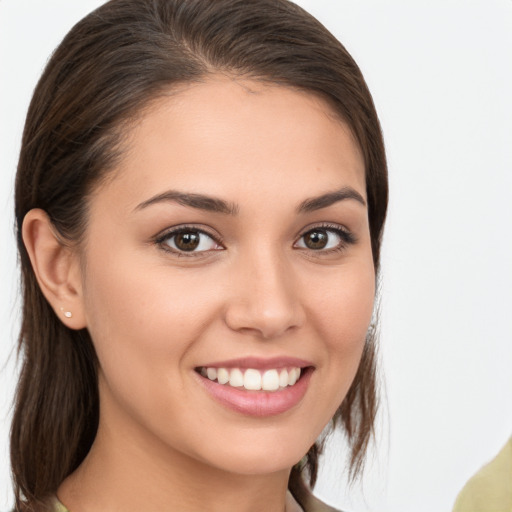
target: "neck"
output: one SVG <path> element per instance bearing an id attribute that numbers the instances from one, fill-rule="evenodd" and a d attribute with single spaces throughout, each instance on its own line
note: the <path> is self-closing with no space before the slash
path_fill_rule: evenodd
<path id="1" fill-rule="evenodd" d="M 143 436 L 126 428 L 126 423 L 111 421 L 107 425 L 100 420 L 97 437 L 88 455 L 79 468 L 64 481 L 58 491 L 58 497 L 71 512 L 94 512 L 101 510 L 132 512 L 143 510 L 194 512 L 207 510 L 211 512 L 234 510 L 241 512 L 254 512 L 264 510 L 268 512 L 283 512 L 290 469 L 267 474 L 239 474 L 225 471 L 197 459 L 190 455 L 179 452 L 150 436 Z"/>

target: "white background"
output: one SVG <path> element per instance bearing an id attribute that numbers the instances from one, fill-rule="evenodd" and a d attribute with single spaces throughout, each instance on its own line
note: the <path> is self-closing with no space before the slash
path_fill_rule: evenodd
<path id="1" fill-rule="evenodd" d="M 382 121 L 389 158 L 391 199 L 383 256 L 383 312 L 381 352 L 385 396 L 376 448 L 370 457 L 364 483 L 349 489 L 342 478 L 343 464 L 338 460 L 344 446 L 334 438 L 316 492 L 333 505 L 353 511 L 449 511 L 462 484 L 500 449 L 512 431 L 512 0 L 381 1 L 377 0 L 303 0 L 298 2 L 320 19 L 345 45 L 362 68 L 375 100 Z M 47 58 L 73 23 L 102 2 L 98 0 L 0 0 L 0 296 L 0 366 L 0 509 L 7 509 L 11 501 L 7 448 L 10 403 L 14 385 L 14 356 L 7 360 L 15 343 L 18 319 L 17 282 L 12 206 L 13 180 L 24 118 L 32 90 Z"/>

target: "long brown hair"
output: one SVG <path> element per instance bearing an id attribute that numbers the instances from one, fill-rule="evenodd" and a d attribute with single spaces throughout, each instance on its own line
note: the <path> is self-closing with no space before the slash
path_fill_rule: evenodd
<path id="1" fill-rule="evenodd" d="M 16 180 L 15 207 L 23 293 L 23 308 L 19 347 L 22 360 L 11 433 L 11 457 L 17 510 L 44 510 L 49 497 L 85 457 L 96 435 L 99 413 L 96 356 L 88 330 L 72 331 L 61 323 L 40 291 L 21 237 L 22 221 L 31 208 L 44 208 L 63 241 L 80 242 L 87 225 L 87 198 L 117 162 L 128 126 L 151 101 L 178 84 L 201 80 L 210 73 L 222 72 L 300 89 L 322 96 L 351 129 L 364 155 L 369 219 L 374 265 L 378 276 L 380 249 L 388 196 L 386 158 L 379 122 L 371 96 L 359 68 L 343 46 L 314 18 L 288 0 L 111 0 L 75 25 L 52 56 L 34 92 L 26 120 Z M 350 466 L 352 478 L 361 471 L 377 408 L 374 329 L 370 330 L 356 378 L 332 421 L 344 429 L 351 449 Z M 315 484 L 321 447 L 317 442 L 309 451 L 303 463 L 293 468 L 289 486 L 299 496 L 306 476 L 311 487 Z"/>

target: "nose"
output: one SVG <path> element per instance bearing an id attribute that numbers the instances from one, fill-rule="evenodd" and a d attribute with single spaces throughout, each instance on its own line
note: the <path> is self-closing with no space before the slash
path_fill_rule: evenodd
<path id="1" fill-rule="evenodd" d="M 230 329 L 254 335 L 264 339 L 276 338 L 287 332 L 301 327 L 304 323 L 305 313 L 298 292 L 298 285 L 291 265 L 286 259 L 270 251 L 261 251 L 242 260 L 238 261 L 231 275 L 231 288 L 232 292 L 225 314 L 225 321 Z"/>

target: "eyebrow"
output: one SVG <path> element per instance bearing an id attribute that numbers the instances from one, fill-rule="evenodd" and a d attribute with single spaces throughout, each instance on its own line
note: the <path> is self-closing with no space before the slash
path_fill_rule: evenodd
<path id="1" fill-rule="evenodd" d="M 164 202 L 175 202 L 182 205 L 206 211 L 230 215 L 236 215 L 239 211 L 239 207 L 234 203 L 230 203 L 218 198 L 201 194 L 180 192 L 174 190 L 170 190 L 163 193 L 155 195 L 139 204 L 134 210 L 137 211 L 152 205 Z M 319 196 L 307 199 L 300 203 L 297 209 L 297 213 L 307 213 L 328 207 L 340 201 L 351 199 L 355 200 L 366 207 L 366 203 L 361 194 L 351 187 L 344 187 L 336 191 L 323 194 Z"/>
<path id="2" fill-rule="evenodd" d="M 151 205 L 163 202 L 176 202 L 179 204 L 206 211 L 231 215 L 236 215 L 239 209 L 237 205 L 233 203 L 229 203 L 221 199 L 201 194 L 179 192 L 179 191 L 170 190 L 154 196 L 138 205 L 135 209 L 135 211 L 146 208 Z"/>
<path id="3" fill-rule="evenodd" d="M 298 208 L 298 213 L 307 213 L 328 207 L 340 201 L 351 199 L 356 201 L 366 207 L 366 203 L 361 194 L 351 187 L 344 187 L 336 191 L 331 192 L 315 197 L 307 199 L 300 204 Z"/>

